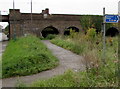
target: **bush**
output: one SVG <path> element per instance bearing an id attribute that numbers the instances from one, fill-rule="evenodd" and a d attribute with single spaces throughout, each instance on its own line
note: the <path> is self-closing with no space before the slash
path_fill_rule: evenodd
<path id="1" fill-rule="evenodd" d="M 61 38 L 52 40 L 52 42 L 62 47 L 70 50 L 78 54 L 82 54 L 84 56 L 84 60 L 82 61 L 86 66 L 86 71 L 80 73 L 79 76 L 78 78 L 77 76 L 77 81 L 79 81 L 77 85 L 75 86 L 80 87 L 78 86 L 85 87 L 117 87 L 118 81 L 117 77 L 119 74 L 117 66 L 118 64 L 118 38 L 116 37 L 112 38 L 106 37 L 106 49 L 104 62 L 105 60 L 106 64 L 103 63 L 103 49 L 102 36 L 101 34 L 97 34 L 96 36 L 96 32 L 95 29 L 92 28 L 88 30 L 87 35 L 85 35 L 85 36 L 81 34 L 75 35 L 72 37 L 64 37 L 64 39 Z"/>
<path id="2" fill-rule="evenodd" d="M 48 34 L 50 35 L 46 35 L 48 36 L 45 38 L 50 40 L 55 38 L 57 36 L 53 34 Z"/>
<path id="3" fill-rule="evenodd" d="M 15 42 L 14 40 L 10 40 L 10 42 L 9 42 L 7 47 L 3 55 L 2 64 L 2 70 L 3 78 L 14 76 L 19 76 L 28 75 L 40 72 L 44 70 L 47 70 L 52 68 L 58 65 L 58 61 L 57 58 L 52 55 L 52 54 L 47 48 L 39 39 L 40 38 L 38 38 L 34 36 L 26 36 L 28 37 L 24 37 L 18 38 Z"/>
<path id="4" fill-rule="evenodd" d="M 48 37 L 43 38 L 45 37 L 40 37 L 40 40 L 51 40 L 56 38 L 57 36 L 58 35 L 50 34 L 48 35 L 46 36 Z"/>
<path id="5" fill-rule="evenodd" d="M 90 28 L 87 30 L 86 39 L 91 41 L 95 41 L 96 37 L 96 29 L 92 28 Z"/>
<path id="6" fill-rule="evenodd" d="M 76 30 L 70 29 L 70 37 L 73 38 L 79 33 L 74 31 Z"/>

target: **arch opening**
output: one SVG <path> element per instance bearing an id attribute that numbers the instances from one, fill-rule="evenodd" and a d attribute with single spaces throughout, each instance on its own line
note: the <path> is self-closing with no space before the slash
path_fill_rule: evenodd
<path id="1" fill-rule="evenodd" d="M 113 37 L 118 35 L 119 34 L 119 30 L 117 28 L 113 27 L 109 28 L 106 32 L 106 36 L 110 36 Z"/>
<path id="2" fill-rule="evenodd" d="M 76 32 L 79 32 L 79 29 L 77 27 L 71 26 L 73 27 L 68 27 L 66 30 L 65 28 L 64 35 L 70 35 L 70 31 L 71 29 Z"/>
<path id="3" fill-rule="evenodd" d="M 58 35 L 59 33 L 58 29 L 56 29 L 56 28 L 52 26 L 47 26 L 49 27 L 44 28 L 41 33 L 42 33 L 42 35 L 45 39 L 48 35 L 52 34 L 53 35 Z"/>

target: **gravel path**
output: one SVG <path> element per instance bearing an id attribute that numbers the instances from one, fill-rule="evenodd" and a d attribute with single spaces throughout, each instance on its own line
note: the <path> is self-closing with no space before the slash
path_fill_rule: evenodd
<path id="1" fill-rule="evenodd" d="M 50 49 L 53 54 L 54 55 L 59 59 L 60 63 L 61 64 L 57 67 L 53 69 L 41 72 L 37 74 L 27 76 L 17 77 L 3 79 L 2 82 L 3 85 L 1 86 L 6 87 L 14 87 L 16 84 L 18 80 L 19 80 L 25 83 L 25 84 L 29 84 L 33 82 L 34 81 L 38 80 L 39 79 L 47 79 L 56 75 L 63 74 L 66 70 L 71 69 L 73 69 L 75 71 L 80 71 L 85 69 L 85 67 L 82 63 L 82 59 L 83 59 L 82 57 L 71 52 L 55 45 L 46 40 L 41 42 L 45 43 L 43 44 L 47 44 L 45 45 Z"/>

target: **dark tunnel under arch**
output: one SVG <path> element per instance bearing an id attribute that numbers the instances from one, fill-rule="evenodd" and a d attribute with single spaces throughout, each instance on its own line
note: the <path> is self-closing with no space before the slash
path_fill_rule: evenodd
<path id="1" fill-rule="evenodd" d="M 118 35 L 119 34 L 119 30 L 118 29 L 114 27 L 109 27 L 111 28 L 107 29 L 106 34 L 106 36 L 110 36 L 113 37 Z"/>
<path id="2" fill-rule="evenodd" d="M 72 26 L 68 27 L 66 30 L 65 28 L 64 35 L 70 35 L 70 29 L 74 30 L 75 32 L 79 32 L 79 29 L 78 28 L 74 26 Z"/>
<path id="3" fill-rule="evenodd" d="M 41 35 L 45 38 L 50 34 L 54 34 L 55 35 L 59 34 L 58 28 L 57 30 L 56 28 L 52 26 L 47 26 L 49 27 L 44 28 L 41 33 L 43 34 Z"/>

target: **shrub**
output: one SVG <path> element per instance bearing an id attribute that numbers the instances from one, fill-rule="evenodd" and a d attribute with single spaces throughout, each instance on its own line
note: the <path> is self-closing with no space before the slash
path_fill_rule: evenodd
<path id="1" fill-rule="evenodd" d="M 84 61 L 83 61 L 86 66 L 86 71 L 80 73 L 78 78 L 76 79 L 79 81 L 77 85 L 75 86 L 80 87 L 78 86 L 85 87 L 117 87 L 118 82 L 117 76 L 119 75 L 117 66 L 118 64 L 118 38 L 116 37 L 112 38 L 106 37 L 106 44 L 105 57 L 104 62 L 105 60 L 106 64 L 103 63 L 103 50 L 102 35 L 100 34 L 96 35 L 96 33 L 95 29 L 91 28 L 92 29 L 89 29 L 86 36 L 80 34 L 76 35 L 73 36 L 75 37 L 68 37 L 63 40 L 62 38 L 52 40 L 53 42 L 54 43 L 60 46 L 58 43 L 61 42 L 63 48 L 70 49 L 71 51 L 76 53 L 79 54 L 79 53 L 83 55 L 84 57 Z M 66 47 L 66 44 L 70 44 L 71 45 L 67 45 Z M 71 44 L 69 43 L 73 43 Z"/>
<path id="2" fill-rule="evenodd" d="M 98 53 L 97 49 L 94 49 L 92 50 L 85 53 L 84 53 L 83 57 L 84 55 L 84 62 L 83 62 L 86 66 L 86 68 L 98 67 L 100 64 L 99 65 L 100 61 L 99 63 L 100 60 L 97 53 Z"/>
<path id="3" fill-rule="evenodd" d="M 87 30 L 86 39 L 91 41 L 95 41 L 96 37 L 96 29 L 92 28 L 90 28 Z"/>
<path id="4" fill-rule="evenodd" d="M 50 35 L 46 35 L 48 36 L 45 38 L 50 40 L 55 38 L 57 36 L 53 34 L 48 34 Z"/>
<path id="5" fill-rule="evenodd" d="M 77 35 L 78 32 L 74 32 L 76 31 L 72 29 L 70 29 L 70 37 L 73 38 Z"/>

